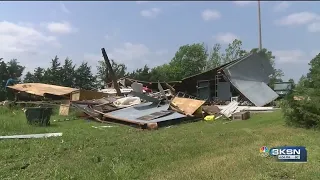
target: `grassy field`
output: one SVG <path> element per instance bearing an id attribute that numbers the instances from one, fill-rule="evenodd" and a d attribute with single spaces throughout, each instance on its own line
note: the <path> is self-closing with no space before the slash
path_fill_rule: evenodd
<path id="1" fill-rule="evenodd" d="M 126 126 L 116 125 L 106 128 L 95 128 L 91 127 L 106 125 L 84 120 L 61 121 L 63 117 L 55 116 L 51 117 L 52 127 L 34 127 L 27 125 L 25 117 L 21 110 L 12 111 L 2 108 L 0 112 L 0 129 L 1 135 L 8 135 L 34 133 L 63 132 L 63 136 L 44 139 L 0 140 L 0 179 L 89 179 L 153 179 L 157 180 L 164 179 L 184 180 L 207 179 L 237 180 L 264 179 L 290 179 L 313 180 L 320 179 L 320 132 L 309 130 L 285 127 L 280 112 L 259 114 L 246 121 L 237 121 L 226 124 L 221 121 L 211 122 L 198 122 L 178 125 L 153 131 L 144 131 Z M 264 158 L 259 155 L 259 147 L 264 146 L 272 147 L 279 145 L 303 145 L 307 147 L 308 153 L 308 163 L 300 164 L 277 163 L 271 158 Z"/>

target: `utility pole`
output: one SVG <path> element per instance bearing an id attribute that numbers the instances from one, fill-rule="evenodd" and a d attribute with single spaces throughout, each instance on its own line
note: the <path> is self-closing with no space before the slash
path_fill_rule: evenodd
<path id="1" fill-rule="evenodd" d="M 261 30 L 262 32 L 261 27 L 261 13 L 260 4 L 260 0 L 258 0 L 258 18 L 259 32 L 259 50 L 262 50 L 262 33 Z"/>

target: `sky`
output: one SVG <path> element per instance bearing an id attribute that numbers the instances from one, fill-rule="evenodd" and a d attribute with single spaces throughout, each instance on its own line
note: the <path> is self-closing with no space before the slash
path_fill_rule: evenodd
<path id="1" fill-rule="evenodd" d="M 6 61 L 15 58 L 26 67 L 26 71 L 31 71 L 38 66 L 47 67 L 56 54 L 62 62 L 67 56 L 78 65 L 86 60 L 95 73 L 98 61 L 102 60 L 101 47 L 105 48 L 110 58 L 127 65 L 128 69 L 133 70 L 146 65 L 153 67 L 170 61 L 179 47 L 186 44 L 199 43 L 203 42 L 210 48 L 216 43 L 220 43 L 224 49 L 235 38 L 242 40 L 244 49 L 248 50 L 259 47 L 257 1 L 193 2 L 178 2 L 173 1 L 163 2 L 158 1 L 94 2 L 67 1 L 43 2 L 10 2 L 0 1 L 0 54 Z M 285 74 L 284 80 L 291 78 L 298 80 L 302 75 L 307 73 L 309 68 L 308 63 L 320 50 L 320 2 L 295 2 L 275 1 L 271 2 L 263 1 L 261 5 L 262 27 L 262 46 L 272 51 L 276 58 L 276 67 L 282 69 Z"/>

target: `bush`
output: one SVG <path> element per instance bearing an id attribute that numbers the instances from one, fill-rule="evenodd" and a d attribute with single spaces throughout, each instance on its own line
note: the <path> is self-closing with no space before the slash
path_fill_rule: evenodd
<path id="1" fill-rule="evenodd" d="M 306 128 L 319 128 L 320 126 L 320 99 L 318 95 L 317 95 L 320 90 L 314 89 L 304 89 L 304 91 L 303 96 L 301 92 L 290 93 L 281 103 L 281 106 L 286 122 L 287 125 Z M 299 96 L 305 98 L 301 100 L 294 100 L 294 96 Z"/>

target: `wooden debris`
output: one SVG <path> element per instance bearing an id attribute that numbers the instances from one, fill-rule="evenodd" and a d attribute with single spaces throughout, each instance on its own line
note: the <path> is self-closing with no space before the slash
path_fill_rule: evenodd
<path id="1" fill-rule="evenodd" d="M 238 112 L 233 114 L 232 116 L 232 120 L 246 120 L 250 118 L 250 112 L 248 111 L 244 111 L 242 112 Z"/>

